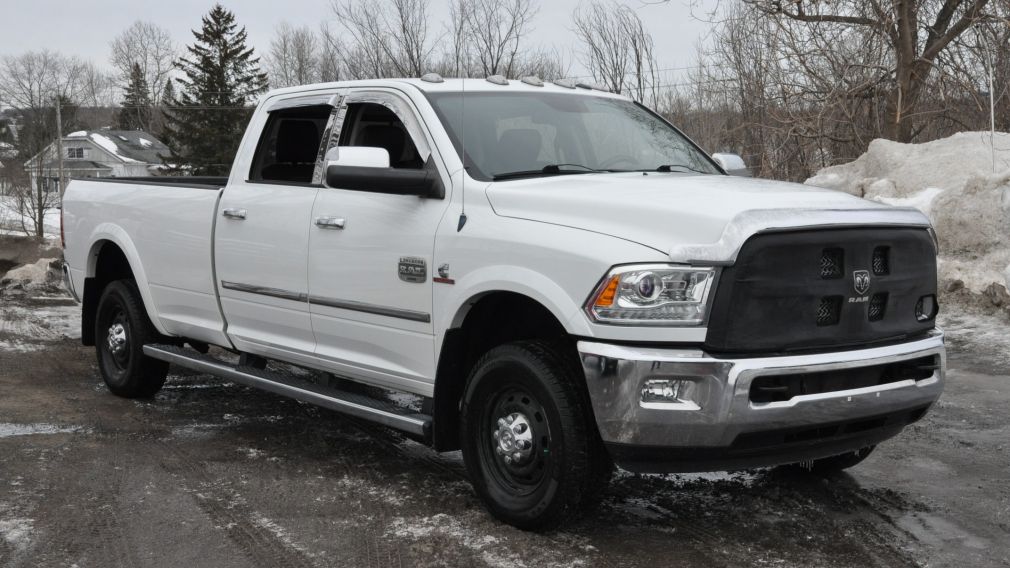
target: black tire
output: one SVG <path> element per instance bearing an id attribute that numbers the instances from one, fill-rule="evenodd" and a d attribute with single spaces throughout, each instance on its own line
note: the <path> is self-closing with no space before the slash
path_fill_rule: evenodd
<path id="1" fill-rule="evenodd" d="M 868 457 L 876 447 L 874 446 L 868 446 L 858 450 L 834 456 L 794 464 L 794 466 L 813 474 L 825 476 L 837 473 L 854 466 L 860 463 Z"/>
<path id="2" fill-rule="evenodd" d="M 612 464 L 598 436 L 586 396 L 579 387 L 581 376 L 559 350 L 543 342 L 525 341 L 503 345 L 490 350 L 475 365 L 469 377 L 461 411 L 461 438 L 464 461 L 476 492 L 492 515 L 509 524 L 525 530 L 549 530 L 592 507 L 610 478 Z"/>
<path id="3" fill-rule="evenodd" d="M 100 374 L 111 392 L 124 398 L 143 398 L 153 396 L 164 384 L 168 370 L 168 363 L 144 356 L 143 345 L 151 343 L 157 343 L 161 337 L 149 320 L 139 291 L 132 280 L 120 280 L 110 283 L 103 291 L 98 306 L 95 326 L 96 350 Z"/>

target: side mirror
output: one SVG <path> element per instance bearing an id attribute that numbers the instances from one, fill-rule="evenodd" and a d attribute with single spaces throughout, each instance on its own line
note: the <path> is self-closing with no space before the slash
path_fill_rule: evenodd
<path id="1" fill-rule="evenodd" d="M 738 154 L 730 153 L 715 153 L 711 156 L 716 162 L 727 174 L 735 176 L 748 177 L 752 176 L 743 159 Z"/>
<path id="2" fill-rule="evenodd" d="M 390 159 L 388 151 L 384 148 L 376 147 L 340 146 L 330 149 L 325 158 L 328 166 L 334 165 L 358 167 L 387 168 L 390 166 Z"/>
<path id="3" fill-rule="evenodd" d="M 395 169 L 389 167 L 389 155 L 385 149 L 366 147 L 340 147 L 337 151 L 337 160 L 330 160 L 332 151 L 327 154 L 326 185 L 333 188 L 401 195 L 414 195 L 427 198 L 444 198 L 445 190 L 431 155 L 422 169 Z"/>

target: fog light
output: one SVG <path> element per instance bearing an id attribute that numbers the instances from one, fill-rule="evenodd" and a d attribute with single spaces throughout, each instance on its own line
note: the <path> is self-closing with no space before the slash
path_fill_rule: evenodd
<path id="1" fill-rule="evenodd" d="M 695 389 L 695 381 L 679 379 L 663 379 L 661 380 L 647 380 L 643 385 L 641 393 L 641 403 L 682 403 L 693 404 L 692 396 Z"/>
<path id="2" fill-rule="evenodd" d="M 938 307 L 935 296 L 931 295 L 927 295 L 920 298 L 915 306 L 915 316 L 917 321 L 924 322 L 932 319 L 937 315 Z"/>

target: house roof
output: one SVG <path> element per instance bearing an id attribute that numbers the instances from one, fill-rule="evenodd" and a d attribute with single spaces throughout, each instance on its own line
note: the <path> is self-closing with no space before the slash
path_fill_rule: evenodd
<path id="1" fill-rule="evenodd" d="M 91 171 L 95 170 L 108 171 L 112 169 L 109 165 L 98 162 L 87 160 L 63 160 L 64 171 Z M 54 159 L 44 162 L 43 169 L 55 171 L 59 168 L 59 161 Z"/>
<path id="2" fill-rule="evenodd" d="M 87 139 L 126 162 L 136 162 L 150 164 L 159 164 L 163 161 L 161 157 L 170 154 L 167 146 L 153 136 L 143 131 L 105 130 L 91 130 L 71 133 L 64 138 L 68 141 Z"/>

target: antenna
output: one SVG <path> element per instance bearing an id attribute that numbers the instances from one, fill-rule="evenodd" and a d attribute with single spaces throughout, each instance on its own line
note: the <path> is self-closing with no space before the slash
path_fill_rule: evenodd
<path id="1" fill-rule="evenodd" d="M 461 184 L 462 202 L 461 213 L 458 222 L 457 232 L 460 232 L 467 222 L 467 217 L 465 211 L 465 180 L 467 176 L 466 168 L 465 133 L 465 84 L 466 78 L 464 77 L 461 81 L 460 122 L 459 120 L 461 144 L 460 150 L 462 164 L 461 177 Z"/>

